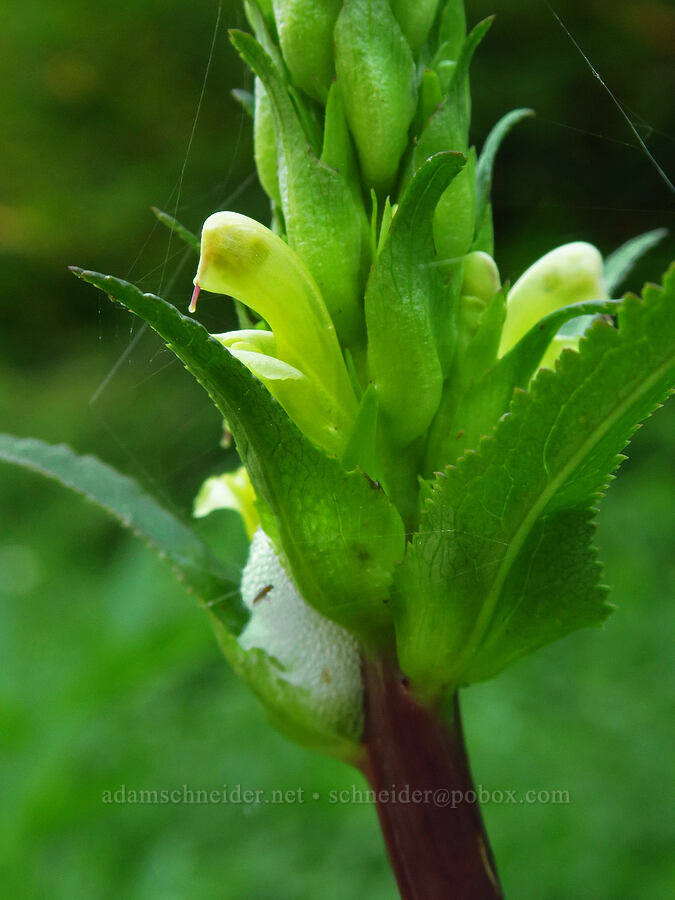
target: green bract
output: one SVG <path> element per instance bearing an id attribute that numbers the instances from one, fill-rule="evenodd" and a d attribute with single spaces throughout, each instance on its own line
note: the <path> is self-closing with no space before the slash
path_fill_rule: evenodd
<path id="1" fill-rule="evenodd" d="M 407 146 L 408 132 L 416 107 L 416 81 L 413 55 L 387 0 L 345 0 L 335 28 L 335 47 L 337 75 L 344 99 L 348 122 L 358 150 L 365 186 L 384 194 L 391 191 L 401 158 Z"/>
<path id="2" fill-rule="evenodd" d="M 600 624 L 609 611 L 592 540 L 595 508 L 634 429 L 670 391 L 675 370 L 675 269 L 639 297 L 614 298 L 636 259 L 664 235 L 656 231 L 629 241 L 606 260 L 589 243 L 570 242 L 545 254 L 509 287 L 508 266 L 496 267 L 490 193 L 497 151 L 508 131 L 532 112 L 523 108 L 504 115 L 477 150 L 470 137 L 469 65 L 492 23 L 489 18 L 467 31 L 463 2 L 375 0 L 270 0 L 245 6 L 255 36 L 234 31 L 232 41 L 255 75 L 254 122 L 255 156 L 262 185 L 270 199 L 273 230 L 233 211 L 208 216 L 202 230 L 196 287 L 231 296 L 252 311 L 246 328 L 213 335 L 161 299 L 111 277 L 76 271 L 151 324 L 208 392 L 233 435 L 245 469 L 207 480 L 195 503 L 196 516 L 223 508 L 240 511 L 252 544 L 240 591 L 197 538 L 181 541 L 188 530 L 126 482 L 117 491 L 129 508 L 118 511 L 109 474 L 93 485 L 91 466 L 45 448 L 5 440 L 0 449 L 7 460 L 40 467 L 107 503 L 163 551 L 211 611 L 224 653 L 259 696 L 277 725 L 296 739 L 352 760 L 358 756 L 363 716 L 361 661 L 394 664 L 417 699 L 433 707 L 458 686 L 490 677 L 521 656 L 582 626 Z M 170 216 L 157 215 L 194 249 L 198 239 Z"/>

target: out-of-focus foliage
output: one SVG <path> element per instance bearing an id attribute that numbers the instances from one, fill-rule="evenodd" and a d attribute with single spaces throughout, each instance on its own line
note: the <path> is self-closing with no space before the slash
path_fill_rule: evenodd
<path id="1" fill-rule="evenodd" d="M 370 806 L 328 803 L 328 790 L 363 786 L 350 769 L 287 744 L 268 727 L 258 706 L 226 669 L 204 616 L 149 553 L 125 538 L 101 513 L 36 476 L 0 470 L 0 741 L 2 797 L 0 876 L 8 896 L 171 898 L 391 898 L 395 892 Z M 128 276 L 187 305 L 191 267 L 180 269 L 184 246 L 154 222 L 151 204 L 173 212 L 213 34 L 218 5 L 134 0 L 100 9 L 76 0 L 54 5 L 26 0 L 5 15 L 0 150 L 0 428 L 94 452 L 187 508 L 202 478 L 236 463 L 231 451 L 220 449 L 221 425 L 202 393 L 152 335 L 142 333 L 102 390 L 98 390 L 132 340 L 129 317 L 68 276 L 65 265 L 75 263 Z M 656 415 L 631 445 L 631 457 L 602 509 L 598 537 L 618 611 L 603 631 L 585 632 L 524 661 L 493 682 L 466 691 L 464 707 L 476 781 L 491 790 L 570 790 L 570 805 L 487 804 L 485 813 L 508 896 L 562 900 L 576 894 L 614 900 L 668 897 L 673 874 L 667 855 L 674 831 L 664 782 L 666 757 L 675 737 L 667 704 L 675 516 L 668 491 L 675 422 L 672 409 Z M 468 0 L 471 22 L 497 11 L 497 20 L 474 64 L 474 138 L 480 143 L 500 114 L 522 105 L 538 113 L 511 133 L 500 154 L 493 188 L 499 268 L 511 278 L 554 243 L 586 238 L 607 252 L 638 232 L 675 224 L 670 196 L 599 84 L 544 5 L 515 0 Z M 675 129 L 671 116 L 673 12 L 668 3 L 562 0 L 554 6 L 616 94 L 630 107 L 651 149 L 670 173 Z M 178 217 L 193 229 L 214 209 L 229 207 L 265 219 L 263 194 L 245 179 L 252 173 L 250 126 L 228 90 L 251 84 L 225 38 L 225 25 L 244 25 L 239 2 L 225 1 L 200 115 L 182 180 Z M 128 788 L 305 789 L 304 805 L 105 805 L 102 791 Z M 661 275 L 673 253 L 672 238 L 644 259 L 630 284 Z M 200 312 L 211 330 L 224 331 L 235 322 L 225 305 L 213 301 Z M 226 511 L 202 532 L 217 544 L 230 530 Z"/>

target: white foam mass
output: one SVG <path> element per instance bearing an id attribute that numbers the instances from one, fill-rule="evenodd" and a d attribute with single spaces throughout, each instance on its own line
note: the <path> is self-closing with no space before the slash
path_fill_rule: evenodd
<path id="1" fill-rule="evenodd" d="M 305 602 L 282 566 L 267 535 L 259 527 L 253 538 L 241 583 L 241 594 L 244 603 L 251 612 L 251 617 L 237 641 L 245 651 L 256 647 L 277 660 L 282 667 L 279 676 L 289 683 L 306 690 L 308 710 L 316 716 L 317 722 L 359 735 L 362 727 L 363 705 L 360 657 L 356 641 L 346 630 L 325 618 Z"/>

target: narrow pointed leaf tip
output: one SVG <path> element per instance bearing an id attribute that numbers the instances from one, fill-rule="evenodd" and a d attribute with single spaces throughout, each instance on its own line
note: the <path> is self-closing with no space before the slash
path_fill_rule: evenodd
<path id="1" fill-rule="evenodd" d="M 199 253 L 199 238 L 179 221 L 173 216 L 163 211 L 156 207 L 151 207 L 153 213 L 158 221 L 174 233 L 194 251 Z"/>
<path id="2" fill-rule="evenodd" d="M 21 466 L 53 479 L 81 494 L 102 508 L 150 546 L 170 565 L 178 579 L 206 606 L 228 631 L 237 634 L 249 618 L 239 594 L 239 569 L 215 557 L 209 547 L 185 524 L 150 495 L 144 492 L 136 482 L 92 456 L 79 456 L 66 445 L 52 445 L 36 440 L 0 433 L 0 461 Z"/>

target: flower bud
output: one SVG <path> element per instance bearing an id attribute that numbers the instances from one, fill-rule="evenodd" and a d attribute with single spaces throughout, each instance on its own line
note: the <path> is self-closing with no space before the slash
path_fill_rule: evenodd
<path id="1" fill-rule="evenodd" d="M 335 31 L 336 68 L 341 85 L 348 122 L 357 146 L 365 186 L 386 195 L 391 188 L 408 141 L 408 130 L 416 109 L 416 92 L 413 54 L 386 0 L 345 0 Z"/>
<path id="2" fill-rule="evenodd" d="M 422 47 L 428 35 L 435 18 L 439 4 L 439 0 L 417 0 L 413 3 L 408 0 L 391 0 L 391 7 L 394 15 L 414 54 Z"/>
<path id="3" fill-rule="evenodd" d="M 250 541 L 259 527 L 259 518 L 255 503 L 255 493 L 246 470 L 243 466 L 235 471 L 209 478 L 203 483 L 194 501 L 193 514 L 196 518 L 202 518 L 219 509 L 228 509 L 238 512 L 241 516 Z"/>
<path id="4" fill-rule="evenodd" d="M 489 302 L 501 287 L 501 282 L 498 269 L 494 260 L 489 254 L 481 251 L 476 251 L 465 255 L 464 262 L 463 281 L 461 294 L 473 296 Z"/>
<path id="5" fill-rule="evenodd" d="M 324 105 L 334 72 L 333 47 L 333 33 L 342 0 L 274 0 L 274 10 L 278 33 L 284 58 L 295 84 Z"/>
<path id="6" fill-rule="evenodd" d="M 276 343 L 273 333 L 270 331 L 254 328 L 256 329 L 243 329 L 212 335 L 217 339 L 225 346 L 229 348 L 235 347 L 241 349 L 245 349 L 270 356 L 276 356 Z"/>
<path id="7" fill-rule="evenodd" d="M 554 249 L 530 266 L 514 285 L 508 295 L 507 310 L 499 351 L 501 357 L 517 343 L 520 338 L 544 316 L 564 306 L 584 301 L 608 299 L 603 277 L 603 262 L 599 251 L 593 246 L 584 242 L 573 242 Z"/>

